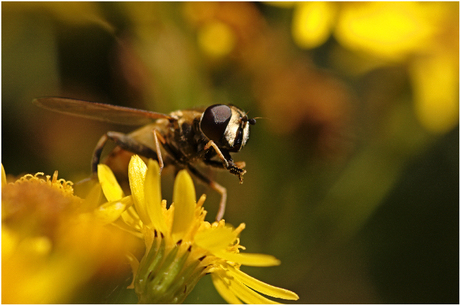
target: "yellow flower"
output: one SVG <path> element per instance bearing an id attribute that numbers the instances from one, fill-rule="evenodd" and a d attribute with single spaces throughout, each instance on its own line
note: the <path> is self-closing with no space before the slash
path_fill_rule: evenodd
<path id="1" fill-rule="evenodd" d="M 92 279 L 109 279 L 122 270 L 125 262 L 125 252 L 132 249 L 129 234 L 109 230 L 89 212 L 93 203 L 73 195 L 72 182 L 58 179 L 57 170 L 52 177 L 41 173 L 33 175 L 28 174 L 12 183 L 7 183 L 4 170 L 2 165 L 2 303 L 67 303 L 77 300 L 81 293 L 77 290 Z"/>
<path id="2" fill-rule="evenodd" d="M 331 33 L 337 8 L 334 3 L 326 2 L 302 2 L 297 5 L 292 23 L 292 35 L 294 40 L 300 47 L 309 49 L 322 45 L 329 37 Z"/>
<path id="3" fill-rule="evenodd" d="M 379 66 L 402 64 L 408 67 L 408 73 L 414 94 L 414 112 L 423 127 L 434 133 L 446 133 L 458 124 L 458 92 L 459 74 L 458 31 L 458 2 L 372 2 L 344 3 L 312 2 L 310 3 L 297 3 L 293 14 L 292 29 L 293 38 L 299 47 L 311 49 L 320 46 L 332 35 L 344 47 L 362 56 L 348 64 L 346 59 L 341 59 L 344 71 L 362 73 Z"/>
<path id="4" fill-rule="evenodd" d="M 213 58 L 221 58 L 231 53 L 235 46 L 236 42 L 236 36 L 231 27 L 226 24 L 222 22 L 216 21 L 208 22 L 208 23 L 200 28 L 197 35 L 198 43 L 201 49 Z"/>
<path id="5" fill-rule="evenodd" d="M 207 274 L 211 274 L 214 285 L 223 298 L 229 303 L 274 303 L 260 293 L 273 297 L 297 301 L 298 297 L 294 292 L 269 285 L 249 276 L 240 270 L 240 265 L 257 266 L 273 266 L 279 264 L 279 260 L 269 255 L 240 253 L 244 247 L 239 244 L 239 235 L 246 225 L 242 224 L 235 229 L 222 221 L 211 223 L 204 221 L 206 212 L 202 206 L 206 197 L 202 195 L 196 203 L 195 189 L 191 178 L 185 170 L 179 172 L 174 183 L 173 202 L 168 208 L 161 195 L 160 186 L 160 171 L 157 161 L 148 160 L 148 167 L 139 156 L 133 156 L 130 162 L 128 172 L 131 191 L 131 195 L 125 197 L 112 172 L 106 165 L 99 165 L 98 172 L 103 191 L 109 202 L 104 205 L 104 209 L 111 212 L 111 219 L 118 219 L 113 223 L 144 239 L 146 250 L 140 262 L 134 256 L 130 256 L 134 275 L 133 284 L 129 287 L 135 289 L 141 303 L 174 303 L 183 302 L 200 278 Z"/>

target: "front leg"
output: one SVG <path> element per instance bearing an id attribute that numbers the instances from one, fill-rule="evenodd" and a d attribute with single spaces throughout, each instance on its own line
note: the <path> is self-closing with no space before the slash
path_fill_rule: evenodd
<path id="1" fill-rule="evenodd" d="M 221 149 L 211 140 L 205 145 L 204 149 L 205 151 L 212 148 L 216 151 L 217 155 L 222 162 L 211 160 L 204 160 L 205 163 L 212 166 L 227 169 L 231 173 L 238 176 L 241 185 L 243 182 L 243 176 L 247 171 L 243 169 L 245 165 L 244 161 L 237 164 L 233 161 L 228 152 Z"/>

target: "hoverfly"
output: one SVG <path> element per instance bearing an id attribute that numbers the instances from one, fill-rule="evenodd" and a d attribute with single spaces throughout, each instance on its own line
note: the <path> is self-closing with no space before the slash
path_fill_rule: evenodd
<path id="1" fill-rule="evenodd" d="M 227 196 L 226 188 L 222 186 L 197 170 L 195 163 L 202 162 L 208 166 L 224 169 L 237 176 L 242 184 L 245 171 L 245 162 L 234 162 L 230 155 L 241 150 L 246 144 L 249 138 L 249 126 L 257 123 L 255 118 L 250 119 L 244 111 L 233 105 L 216 104 L 209 107 L 174 111 L 169 114 L 165 114 L 125 107 L 57 97 L 34 98 L 34 103 L 43 108 L 70 115 L 118 124 L 129 125 L 145 125 L 127 134 L 110 131 L 101 137 L 94 150 L 92 161 L 92 173 L 96 173 L 103 149 L 108 140 L 112 140 L 117 146 L 108 157 L 106 162 L 121 155 L 123 151 L 138 154 L 147 158 L 157 159 L 162 170 L 165 166 L 174 166 L 176 170 L 186 168 L 189 172 L 221 195 L 221 199 L 216 219 L 221 220 L 224 214 Z"/>

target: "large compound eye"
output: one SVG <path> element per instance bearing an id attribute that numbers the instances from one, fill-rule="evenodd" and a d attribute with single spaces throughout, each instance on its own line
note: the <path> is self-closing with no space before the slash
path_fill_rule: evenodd
<path id="1" fill-rule="evenodd" d="M 211 140 L 215 142 L 219 142 L 222 138 L 224 134 L 228 124 L 231 118 L 232 114 L 230 107 L 223 105 L 212 105 L 206 109 L 202 116 L 200 124 L 201 129 L 204 134 Z"/>

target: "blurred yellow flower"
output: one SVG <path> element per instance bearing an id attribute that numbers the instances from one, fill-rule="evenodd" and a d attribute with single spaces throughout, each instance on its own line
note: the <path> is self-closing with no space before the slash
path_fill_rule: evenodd
<path id="1" fill-rule="evenodd" d="M 267 298 L 263 297 L 260 293 L 277 298 L 297 300 L 298 296 L 293 292 L 261 282 L 240 271 L 240 265 L 259 266 L 272 266 L 280 264 L 277 259 L 269 255 L 240 253 L 240 249 L 245 249 L 239 243 L 239 234 L 245 228 L 244 224 L 234 228 L 226 224 L 224 220 L 212 223 L 204 221 L 206 212 L 202 206 L 205 199 L 204 195 L 196 202 L 195 189 L 191 178 L 185 170 L 179 172 L 174 183 L 173 202 L 168 209 L 165 200 L 161 200 L 160 177 L 160 170 L 157 162 L 149 159 L 148 166 L 136 155 L 131 158 L 128 171 L 131 191 L 131 196 L 123 197 L 121 189 L 117 184 L 112 183 L 115 179 L 110 169 L 105 165 L 98 165 L 99 178 L 105 195 L 110 201 L 105 205 L 106 210 L 116 211 L 119 218 L 113 223 L 144 239 L 146 248 L 145 254 L 139 262 L 134 256 L 130 256 L 134 275 L 133 284 L 129 287 L 135 289 L 141 303 L 174 303 L 183 302 L 200 278 L 210 273 L 215 286 L 224 299 L 231 303 L 273 303 Z M 119 207 L 121 203 L 124 209 L 111 208 L 112 205 Z"/>
<path id="2" fill-rule="evenodd" d="M 235 34 L 231 28 L 226 24 L 222 22 L 216 21 L 212 21 L 203 26 L 199 28 L 198 34 L 198 43 L 202 50 L 207 54 L 213 58 L 219 58 L 223 57 L 227 55 L 232 51 L 235 46 L 236 39 Z"/>
<path id="3" fill-rule="evenodd" d="M 295 8 L 292 24 L 292 37 L 299 47 L 311 49 L 320 46 L 332 34 L 342 46 L 359 54 L 371 55 L 377 59 L 379 65 L 403 64 L 407 66 L 413 90 L 415 113 L 423 127 L 434 133 L 443 133 L 452 129 L 458 122 L 458 10 L 458 2 L 380 2 L 334 3 L 314 2 L 316 3 L 298 3 Z M 369 69 L 368 63 L 355 61 L 353 66 L 348 70 L 363 71 Z M 362 65 L 361 69 L 355 65 Z"/>
<path id="4" fill-rule="evenodd" d="M 70 303 L 78 294 L 78 288 L 95 276 L 109 278 L 120 271 L 125 261 L 125 253 L 134 249 L 126 233 L 109 230 L 90 213 L 88 208 L 94 204 L 74 195 L 72 182 L 57 178 L 57 170 L 52 177 L 41 173 L 24 176 L 12 183 L 7 183 L 2 165 L 2 303 Z"/>
<path id="5" fill-rule="evenodd" d="M 413 60 L 409 68 L 409 73 L 412 84 L 415 102 L 415 112 L 422 125 L 427 129 L 435 133 L 444 133 L 449 131 L 458 123 L 459 113 L 459 97 L 458 92 L 459 86 L 459 77 L 458 54 L 451 54 L 441 52 L 417 58 Z"/>
<path id="6" fill-rule="evenodd" d="M 397 60 L 403 59 L 411 53 L 427 46 L 430 38 L 435 32 L 435 26 L 427 14 L 427 12 L 420 3 L 410 2 L 387 2 L 385 3 L 373 2 L 358 4 L 342 6 L 340 18 L 338 18 L 334 34 L 337 40 L 344 46 L 353 50 L 367 52 L 385 58 Z"/>
<path id="7" fill-rule="evenodd" d="M 309 49 L 317 47 L 321 45 L 329 38 L 334 24 L 337 7 L 334 3 L 328 2 L 304 2 L 299 3 L 294 13 L 292 24 L 292 33 L 294 41 L 301 47 Z"/>

